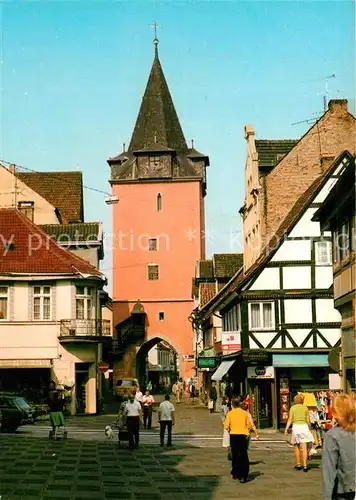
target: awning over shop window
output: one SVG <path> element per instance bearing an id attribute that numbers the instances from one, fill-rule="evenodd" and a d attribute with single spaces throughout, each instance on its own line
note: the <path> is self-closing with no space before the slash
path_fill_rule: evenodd
<path id="1" fill-rule="evenodd" d="M 222 362 L 216 371 L 212 376 L 211 379 L 214 381 L 220 381 L 227 373 L 233 364 L 234 364 L 235 360 L 225 360 L 227 361 L 222 361 Z"/>
<path id="2" fill-rule="evenodd" d="M 290 367 L 329 367 L 328 359 L 328 355 L 326 354 L 273 354 L 273 367 L 283 367 L 285 368 Z"/>

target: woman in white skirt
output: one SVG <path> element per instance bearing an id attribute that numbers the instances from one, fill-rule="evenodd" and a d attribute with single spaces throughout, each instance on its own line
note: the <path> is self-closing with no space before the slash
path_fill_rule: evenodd
<path id="1" fill-rule="evenodd" d="M 230 409 L 230 407 L 228 403 L 228 399 L 224 396 L 222 399 L 221 410 L 221 419 L 224 427 L 226 416 Z M 230 436 L 228 431 L 224 428 L 223 431 L 223 439 L 222 446 L 225 448 L 230 448 Z"/>
<path id="2" fill-rule="evenodd" d="M 295 467 L 298 470 L 303 470 L 304 472 L 308 472 L 307 462 L 308 458 L 308 443 L 313 443 L 314 441 L 310 428 L 310 424 L 308 408 L 303 405 L 304 397 L 299 394 L 294 397 L 294 405 L 290 408 L 289 418 L 285 430 L 285 434 L 288 434 L 289 429 L 292 425 L 292 431 L 291 444 L 294 445 L 295 461 L 296 462 Z"/>

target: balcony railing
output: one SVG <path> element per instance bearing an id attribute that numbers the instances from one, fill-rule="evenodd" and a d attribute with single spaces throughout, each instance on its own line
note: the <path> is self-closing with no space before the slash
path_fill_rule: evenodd
<path id="1" fill-rule="evenodd" d="M 71 319 L 65 320 L 60 320 L 60 336 L 65 337 L 106 336 L 111 336 L 111 324 L 110 320 L 97 320 L 89 319 L 85 320 Z"/>

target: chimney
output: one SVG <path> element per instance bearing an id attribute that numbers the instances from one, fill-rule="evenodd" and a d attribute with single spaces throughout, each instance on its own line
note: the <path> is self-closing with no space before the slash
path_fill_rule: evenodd
<path id="1" fill-rule="evenodd" d="M 347 99 L 333 99 L 329 101 L 328 105 L 328 109 L 333 113 L 344 114 L 348 112 L 348 103 Z"/>
<path id="2" fill-rule="evenodd" d="M 249 137 L 250 136 L 255 135 L 255 133 L 254 129 L 252 125 L 246 125 L 244 129 L 244 134 L 246 141 Z"/>
<path id="3" fill-rule="evenodd" d="M 10 164 L 8 168 L 9 172 L 13 174 L 14 176 L 16 173 L 16 166 L 14 164 Z"/>

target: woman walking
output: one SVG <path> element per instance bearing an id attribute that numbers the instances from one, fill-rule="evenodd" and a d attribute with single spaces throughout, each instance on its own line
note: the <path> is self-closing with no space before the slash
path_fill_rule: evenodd
<path id="1" fill-rule="evenodd" d="M 355 438 L 356 424 L 356 402 L 354 396 L 347 394 L 341 394 L 334 398 L 332 406 L 333 411 L 334 427 L 326 433 L 324 444 L 322 466 L 323 474 L 324 500 L 336 500 L 338 499 L 351 500 L 355 499 L 355 489 L 356 475 L 355 471 L 356 463 L 355 457 L 356 453 L 356 442 Z"/>
<path id="2" fill-rule="evenodd" d="M 303 470 L 304 472 L 308 472 L 307 462 L 308 458 L 308 443 L 313 443 L 314 440 L 310 430 L 310 424 L 308 408 L 303 405 L 304 398 L 300 393 L 294 397 L 294 405 L 290 408 L 289 418 L 285 430 L 286 436 L 290 427 L 293 426 L 292 433 L 291 444 L 294 445 L 295 463 L 295 468 L 298 470 Z"/>
<path id="3" fill-rule="evenodd" d="M 229 449 L 230 447 L 230 438 L 228 430 L 226 430 L 224 426 L 226 419 L 226 417 L 231 408 L 230 407 L 228 399 L 227 399 L 224 395 L 222 399 L 221 412 L 221 418 L 223 426 L 223 441 L 222 446 L 225 448 Z"/>
<path id="4" fill-rule="evenodd" d="M 230 442 L 232 461 L 232 467 L 231 474 L 234 480 L 238 480 L 242 483 L 247 483 L 249 471 L 248 442 L 248 438 L 250 430 L 250 420 L 247 412 L 240 407 L 240 400 L 237 398 L 232 401 L 233 409 L 228 412 L 225 423 L 225 429 L 230 433 Z M 257 433 L 255 438 L 259 439 Z"/>

